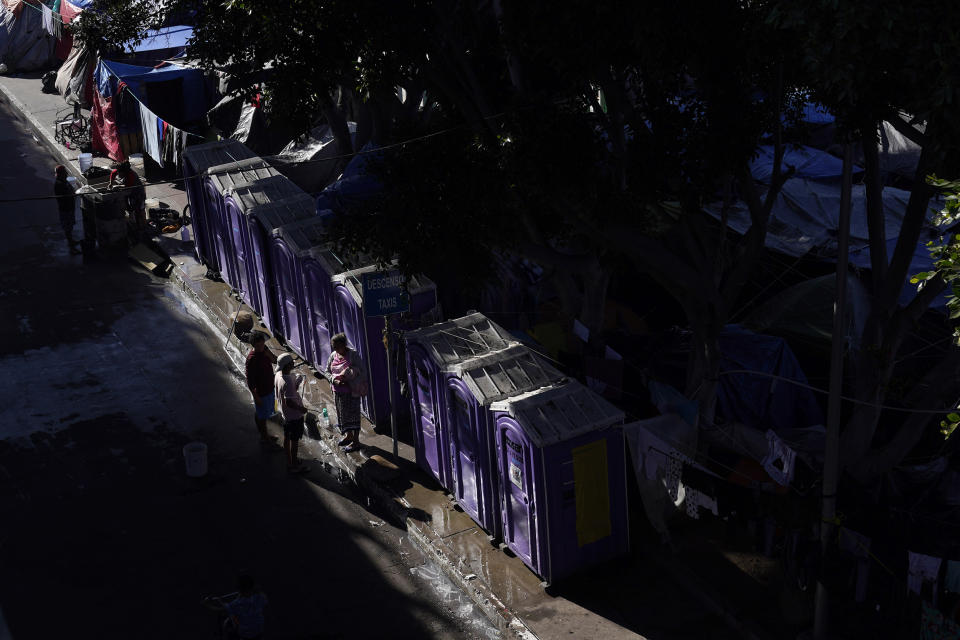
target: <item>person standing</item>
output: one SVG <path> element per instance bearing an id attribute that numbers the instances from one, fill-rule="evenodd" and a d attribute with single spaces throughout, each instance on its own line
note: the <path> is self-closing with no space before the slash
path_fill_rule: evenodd
<path id="1" fill-rule="evenodd" d="M 80 251 L 77 246 L 80 242 L 73 239 L 73 230 L 75 223 L 76 196 L 73 188 L 68 181 L 68 174 L 66 168 L 62 165 L 56 165 L 55 172 L 54 194 L 57 200 L 60 224 L 64 232 L 70 253 L 79 255 Z"/>
<path id="2" fill-rule="evenodd" d="M 126 192 L 127 210 L 134 218 L 138 232 L 142 233 L 146 225 L 146 218 L 145 209 L 146 195 L 145 188 L 141 180 L 131 167 L 129 161 L 123 161 L 117 165 L 116 169 L 112 170 L 109 177 L 108 189 L 122 189 Z"/>
<path id="3" fill-rule="evenodd" d="M 360 411 L 361 397 L 366 394 L 367 375 L 364 363 L 357 352 L 349 347 L 344 333 L 337 333 L 331 339 L 332 350 L 323 373 L 324 377 L 331 383 L 340 430 L 344 437 L 339 441 L 338 445 L 344 447 L 346 452 L 358 451 L 361 447 L 359 439 L 361 415 Z"/>
<path id="4" fill-rule="evenodd" d="M 268 435 L 265 421 L 273 415 L 275 401 L 273 364 L 277 363 L 277 358 L 266 346 L 266 335 L 259 331 L 254 333 L 251 339 L 252 350 L 247 354 L 245 366 L 245 376 L 248 387 L 253 397 L 255 408 L 255 421 L 260 437 L 261 444 L 268 445 L 275 440 Z"/>
<path id="5" fill-rule="evenodd" d="M 288 466 L 288 473 L 298 473 L 308 470 L 298 459 L 298 450 L 299 442 L 304 433 L 304 417 L 307 411 L 299 392 L 299 387 L 302 382 L 302 377 L 293 375 L 294 359 L 290 353 L 284 353 L 279 358 L 277 364 L 278 368 L 274 380 L 274 391 L 279 401 L 280 409 L 284 422 L 284 437 L 283 446 L 287 456 Z"/>

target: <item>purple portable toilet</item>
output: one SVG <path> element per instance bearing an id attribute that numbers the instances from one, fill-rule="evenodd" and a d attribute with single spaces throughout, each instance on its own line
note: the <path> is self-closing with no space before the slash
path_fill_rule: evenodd
<path id="1" fill-rule="evenodd" d="M 609 560 L 627 552 L 629 547 L 624 440 L 622 427 L 623 413 L 597 394 L 575 381 L 568 381 L 493 403 L 490 408 L 494 415 L 497 471 L 503 539 L 508 546 L 530 569 L 550 583 L 570 575 L 581 569 Z"/>
<path id="2" fill-rule="evenodd" d="M 260 315 L 264 323 L 271 331 L 282 333 L 282 327 L 279 310 L 275 306 L 276 296 L 273 291 L 274 283 L 274 271 L 271 259 L 270 241 L 273 229 L 313 216 L 314 206 L 312 199 L 307 194 L 301 194 L 255 206 L 246 211 L 247 232 L 246 237 L 250 247 L 247 258 L 247 264 L 250 283 L 252 306 Z"/>
<path id="3" fill-rule="evenodd" d="M 333 276 L 343 270 L 343 263 L 338 261 L 330 243 L 314 245 L 301 256 L 301 265 L 304 291 L 307 301 L 306 306 L 307 316 L 305 328 L 309 336 L 311 360 L 319 370 L 324 367 L 331 352 L 330 337 L 338 331 L 333 300 Z M 329 219 L 318 216 L 318 220 L 326 223 Z"/>
<path id="4" fill-rule="evenodd" d="M 238 281 L 237 287 L 241 292 L 244 302 L 262 315 L 262 307 L 256 286 L 257 281 L 250 264 L 254 250 L 250 233 L 259 231 L 258 227 L 251 228 L 250 219 L 250 212 L 258 206 L 292 197 L 307 195 L 284 176 L 276 175 L 251 182 L 235 184 L 229 189 L 224 199 L 226 218 L 230 231 L 231 243 L 234 250 L 233 254 L 234 268 Z M 301 217 L 306 217 L 308 213 L 303 213 Z"/>
<path id="5" fill-rule="evenodd" d="M 425 470 L 430 472 L 446 490 L 452 487 L 449 453 L 448 423 L 445 419 L 446 367 L 495 351 L 502 350 L 513 344 L 511 335 L 505 330 L 478 312 L 405 333 L 407 369 L 411 394 L 411 414 L 417 463 Z"/>
<path id="6" fill-rule="evenodd" d="M 206 190 L 203 185 L 206 170 L 212 167 L 235 161 L 246 160 L 257 157 L 254 153 L 240 142 L 230 139 L 221 141 L 201 144 L 187 147 L 183 152 L 184 180 L 190 207 L 191 224 L 194 237 L 196 255 L 200 261 L 210 267 L 219 268 L 219 261 L 211 230 L 211 217 L 216 215 L 210 212 L 211 205 L 208 201 Z"/>
<path id="7" fill-rule="evenodd" d="M 225 200 L 228 193 L 234 185 L 251 182 L 263 178 L 280 175 L 261 158 L 252 158 L 246 160 L 210 167 L 207 171 L 207 175 L 204 185 L 207 201 L 210 205 L 208 213 L 209 230 L 217 251 L 219 272 L 224 281 L 231 286 L 236 288 L 240 286 L 240 277 L 237 271 L 235 253 Z"/>
<path id="8" fill-rule="evenodd" d="M 565 376 L 525 346 L 517 344 L 506 349 L 494 352 L 447 367 L 443 396 L 445 427 L 449 440 L 451 490 L 460 506 L 493 537 L 500 536 L 500 512 L 496 489 L 498 482 L 492 413 L 488 409 L 493 403 L 561 381 Z"/>
<path id="9" fill-rule="evenodd" d="M 395 401 L 400 402 L 399 383 L 395 376 L 393 380 L 387 381 L 387 355 L 382 342 L 382 336 L 385 323 L 382 317 L 366 317 L 363 302 L 361 278 L 362 274 L 379 270 L 373 264 L 342 273 L 335 274 L 332 279 L 331 314 L 335 320 L 335 331 L 344 331 L 351 346 L 355 348 L 367 364 L 369 372 L 370 392 L 363 398 L 361 409 L 370 421 L 376 424 L 389 420 L 390 409 L 388 384 L 393 384 Z M 438 313 L 435 283 L 423 276 L 416 276 L 409 279 L 407 284 L 410 300 L 410 311 L 402 315 L 394 326 L 399 329 L 418 328 L 423 322 L 432 322 Z M 338 262 L 331 252 L 327 252 L 329 268 Z M 403 405 L 398 405 L 398 410 L 403 411 Z"/>
<path id="10" fill-rule="evenodd" d="M 303 266 L 304 258 L 314 246 L 328 244 L 325 225 L 322 219 L 315 216 L 284 225 L 273 230 L 271 234 L 270 248 L 275 306 L 278 312 L 280 332 L 297 353 L 317 366 L 323 367 L 327 360 L 320 362 L 315 358 L 310 329 L 311 317 L 309 306 L 316 305 L 322 310 L 328 302 L 327 297 L 315 300 L 307 296 L 306 280 Z M 329 337 L 324 351 L 324 345 L 318 345 L 319 353 L 330 355 Z"/>

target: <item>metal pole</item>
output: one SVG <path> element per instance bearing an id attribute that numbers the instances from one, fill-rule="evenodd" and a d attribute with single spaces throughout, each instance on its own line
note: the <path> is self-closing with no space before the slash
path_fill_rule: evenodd
<path id="1" fill-rule="evenodd" d="M 394 397 L 394 384 L 392 360 L 392 340 L 391 315 L 385 317 L 384 341 L 387 357 L 387 376 L 390 410 L 391 431 L 393 448 L 393 457 L 395 462 L 399 461 L 398 450 L 398 441 L 396 419 L 396 409 Z"/>
<path id="2" fill-rule="evenodd" d="M 836 289 L 831 350 L 831 362 L 822 495 L 822 512 L 820 525 L 821 563 L 816 592 L 814 630 L 815 640 L 825 640 L 828 636 L 829 594 L 824 583 L 824 574 L 826 559 L 837 534 L 836 517 L 837 489 L 840 471 L 839 445 L 843 367 L 846 328 L 844 320 L 846 303 L 846 284 L 848 268 L 848 249 L 852 179 L 852 143 L 847 143 L 844 149 L 841 196 L 838 229 L 838 251 L 836 273 Z"/>

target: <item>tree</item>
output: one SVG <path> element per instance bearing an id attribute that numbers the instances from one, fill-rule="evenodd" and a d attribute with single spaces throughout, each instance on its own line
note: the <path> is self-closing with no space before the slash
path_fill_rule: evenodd
<path id="1" fill-rule="evenodd" d="M 349 116 L 365 130 L 358 138 L 384 145 L 377 163 L 387 194 L 373 205 L 335 221 L 345 244 L 385 260 L 397 255 L 404 269 L 425 272 L 467 291 L 485 274 L 493 252 L 510 250 L 543 265 L 567 315 L 596 332 L 601 327 L 608 286 L 617 266 L 625 263 L 655 279 L 683 307 L 694 338 L 686 391 L 701 402 L 703 419 L 712 421 L 719 359 L 718 334 L 731 314 L 763 245 L 771 208 L 786 176 L 780 169 L 782 112 L 797 99 L 789 43 L 765 20 L 767 3 L 673 1 L 670 5 L 577 1 L 562 8 L 515 2 L 459 3 L 412 0 L 385 5 L 371 2 L 273 3 L 202 2 L 202 17 L 192 49 L 205 66 L 225 68 L 264 86 L 273 109 L 301 122 L 305 130 L 320 113 L 338 130 Z M 705 202 L 738 195 L 747 202 L 754 227 L 740 238 L 702 212 Z M 779 151 L 772 186 L 764 192 L 756 187 L 747 166 L 764 136 L 772 135 Z"/>
<path id="2" fill-rule="evenodd" d="M 69 26 L 76 39 L 95 55 L 103 55 L 123 50 L 126 46 L 140 44 L 147 29 L 157 25 L 162 18 L 156 14 L 153 0 L 94 0 L 90 7 L 86 8 Z"/>
<path id="3" fill-rule="evenodd" d="M 806 80 L 815 97 L 837 115 L 849 140 L 858 140 L 863 152 L 872 273 L 866 285 L 871 297 L 870 313 L 857 351 L 847 354 L 850 391 L 859 404 L 853 408 L 840 437 L 846 473 L 866 485 L 900 462 L 922 438 L 929 425 L 929 414 L 913 413 L 902 419 L 883 421 L 880 406 L 896 400 L 905 407 L 945 407 L 956 401 L 959 384 L 960 349 L 946 348 L 941 361 L 897 399 L 891 391 L 899 351 L 907 334 L 946 284 L 940 272 L 929 278 L 915 299 L 903 307 L 897 300 L 910 274 L 910 263 L 926 221 L 933 189 L 925 177 L 930 173 L 955 173 L 960 147 L 960 124 L 954 116 L 960 89 L 957 84 L 960 44 L 955 37 L 960 25 L 960 8 L 931 0 L 904 5 L 890 2 L 842 2 L 818 0 L 804 3 L 776 2 L 769 18 L 801 47 Z M 881 196 L 883 180 L 878 161 L 878 127 L 885 120 L 923 148 L 912 184 L 911 195 L 894 252 L 888 257 Z"/>

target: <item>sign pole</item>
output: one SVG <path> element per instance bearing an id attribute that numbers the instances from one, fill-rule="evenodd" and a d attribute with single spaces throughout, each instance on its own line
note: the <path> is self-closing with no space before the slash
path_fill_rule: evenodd
<path id="1" fill-rule="evenodd" d="M 395 462 L 399 460 L 398 451 L 398 439 L 396 421 L 396 405 L 395 407 L 393 376 L 394 376 L 392 358 L 393 351 L 392 346 L 393 343 L 391 321 L 391 315 L 386 315 L 383 341 L 386 350 L 388 394 L 390 406 L 390 418 L 393 449 L 393 457 Z"/>

